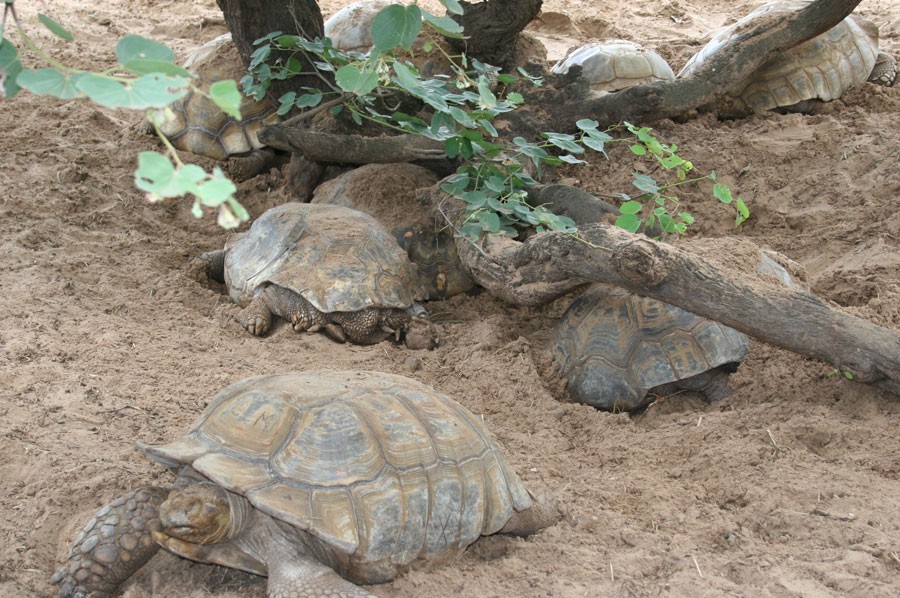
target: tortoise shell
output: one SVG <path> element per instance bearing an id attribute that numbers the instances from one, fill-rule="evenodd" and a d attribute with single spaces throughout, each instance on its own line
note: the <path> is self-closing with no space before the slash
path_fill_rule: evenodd
<path id="1" fill-rule="evenodd" d="M 322 312 L 355 312 L 371 307 L 408 308 L 422 296 L 413 266 L 394 238 L 372 216 L 346 207 L 326 204 L 306 204 L 291 202 L 267 210 L 256 220 L 248 231 L 231 236 L 225 246 L 225 281 L 232 300 L 242 306 L 247 305 L 266 284 L 275 284 L 299 294 Z"/>
<path id="2" fill-rule="evenodd" d="M 635 295 L 616 287 L 598 284 L 592 286 L 569 306 L 556 328 L 553 343 L 553 354 L 562 375 L 567 378 L 567 389 L 572 398 L 599 408 L 613 410 L 631 410 L 647 404 L 647 393 L 657 387 L 689 378 L 727 364 L 738 364 L 748 352 L 749 340 L 745 335 L 731 328 L 654 299 Z"/>
<path id="3" fill-rule="evenodd" d="M 659 80 L 670 80 L 675 78 L 674 72 L 665 60 L 657 53 L 646 49 L 634 42 L 618 39 L 610 39 L 590 43 L 573 50 L 551 68 L 551 72 L 559 75 L 567 73 L 572 66 L 579 64 L 582 68 L 582 76 L 588 81 L 595 92 L 602 93 L 613 92 L 633 85 L 644 84 Z"/>
<path id="4" fill-rule="evenodd" d="M 371 33 L 371 25 L 377 13 L 392 3 L 390 0 L 364 0 L 347 5 L 324 21 L 323 36 L 331 38 L 333 47 L 345 51 L 368 52 L 373 45 Z"/>
<path id="5" fill-rule="evenodd" d="M 408 163 L 391 164 L 369 164 L 353 169 L 319 185 L 315 191 L 310 203 L 326 203 L 346 206 L 372 215 L 390 231 L 416 267 L 420 282 L 428 300 L 443 299 L 472 290 L 475 284 L 464 268 L 459 258 L 455 240 L 451 231 L 441 227 L 428 213 L 429 208 L 418 199 L 417 190 L 430 187 L 437 183 L 437 175 L 424 167 Z"/>
<path id="6" fill-rule="evenodd" d="M 230 386 L 217 394 L 184 436 L 169 444 L 141 447 L 151 458 L 169 467 L 188 465 L 216 484 L 247 498 L 256 509 L 309 533 L 322 544 L 316 547 L 339 564 L 340 573 L 351 579 L 380 579 L 420 559 L 437 564 L 452 560 L 481 535 L 498 532 L 515 512 L 531 507 L 532 499 L 479 419 L 461 405 L 433 389 L 402 376 L 373 372 L 322 371 L 253 377 Z"/>
<path id="7" fill-rule="evenodd" d="M 868 79 L 872 73 L 879 55 L 877 26 L 863 19 L 848 16 L 834 27 L 820 35 L 775 56 L 763 64 L 736 89 L 742 90 L 734 94 L 751 109 L 757 112 L 792 106 L 808 100 L 832 101 L 839 98 L 849 88 Z M 794 13 L 810 4 L 807 0 L 768 2 L 714 36 L 708 44 L 693 56 L 679 73 L 679 77 L 690 75 L 715 54 L 739 31 L 745 30 L 754 19 L 769 18 L 780 13 Z"/>
<path id="8" fill-rule="evenodd" d="M 208 97 L 191 90 L 187 95 L 172 104 L 163 114 L 160 130 L 178 149 L 219 160 L 224 160 L 233 155 L 243 154 L 263 147 L 257 136 L 262 126 L 279 121 L 275 105 L 267 98 L 260 101 L 244 96 L 240 105 L 241 120 L 237 120 L 225 113 Z M 239 80 L 247 73 L 229 33 L 218 37 L 203 45 L 188 57 L 183 66 L 197 76 L 195 87 L 207 92 L 212 84 L 221 80 Z"/>

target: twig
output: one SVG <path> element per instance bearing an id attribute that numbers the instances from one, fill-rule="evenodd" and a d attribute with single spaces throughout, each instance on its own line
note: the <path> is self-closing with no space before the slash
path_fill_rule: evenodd
<path id="1" fill-rule="evenodd" d="M 703 578 L 704 576 L 701 570 L 698 562 L 695 556 L 691 555 L 693 561 L 700 577 Z"/>
<path id="2" fill-rule="evenodd" d="M 767 429 L 766 431 L 772 445 L 774 449 L 773 455 L 778 456 L 787 453 L 787 450 L 780 446 L 776 441 L 770 429 Z"/>

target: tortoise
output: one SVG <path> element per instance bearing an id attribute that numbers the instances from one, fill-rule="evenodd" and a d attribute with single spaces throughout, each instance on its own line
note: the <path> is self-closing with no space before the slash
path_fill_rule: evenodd
<path id="1" fill-rule="evenodd" d="M 575 65 L 580 65 L 582 69 L 582 77 L 586 79 L 595 93 L 599 95 L 620 90 L 633 85 L 643 84 L 661 80 L 671 80 L 675 78 L 674 72 L 665 60 L 655 52 L 644 48 L 638 43 L 620 39 L 607 39 L 586 44 L 571 51 L 551 68 L 551 72 L 558 75 L 566 74 Z"/>
<path id="2" fill-rule="evenodd" d="M 368 52 L 374 44 L 372 40 L 371 31 L 372 22 L 377 14 L 392 3 L 390 0 L 364 0 L 347 5 L 324 21 L 323 32 L 324 36 L 331 39 L 333 47 L 343 51 Z"/>
<path id="3" fill-rule="evenodd" d="M 51 577 L 60 587 L 60 596 L 109 595 L 161 547 L 187 559 L 226 566 L 268 577 L 268 597 L 372 597 L 358 585 L 388 582 L 410 568 L 451 563 L 479 536 L 504 533 L 527 536 L 559 520 L 558 504 L 549 492 L 534 494 L 526 489 L 479 418 L 457 402 L 427 386 L 403 376 L 361 371 L 310 371 L 252 377 L 229 386 L 217 394 L 184 436 L 165 445 L 137 445 L 147 456 L 178 473 L 172 490 L 151 486 L 126 493 L 97 512 L 74 541 L 65 564 Z"/>
<path id="4" fill-rule="evenodd" d="M 737 87 L 732 99 L 738 105 L 729 109 L 739 112 L 748 110 L 759 113 L 775 109 L 806 110 L 812 101 L 829 101 L 837 99 L 849 88 L 866 80 L 886 86 L 893 85 L 896 75 L 895 61 L 887 54 L 878 50 L 878 27 L 873 23 L 857 16 L 848 16 L 834 27 L 820 35 L 775 56 L 766 62 Z M 689 60 L 679 73 L 678 77 L 689 76 L 721 50 L 724 44 L 740 31 L 752 26 L 752 21 L 783 13 L 791 13 L 808 6 L 808 0 L 768 2 L 718 33 L 698 52 Z"/>
<path id="5" fill-rule="evenodd" d="M 160 131 L 176 148 L 213 159 L 227 162 L 227 170 L 235 179 L 246 180 L 265 170 L 274 160 L 275 152 L 258 141 L 258 132 L 264 125 L 278 122 L 277 106 L 267 98 L 259 100 L 244 96 L 240 105 L 241 120 L 237 120 L 225 113 L 207 96 L 193 90 L 164 110 L 157 111 L 154 118 Z M 239 80 L 247 73 L 229 32 L 207 42 L 188 57 L 183 66 L 197 76 L 196 87 L 206 92 L 214 82 L 224 80 Z"/>
<path id="6" fill-rule="evenodd" d="M 747 354 L 749 339 L 738 331 L 657 300 L 632 294 L 617 287 L 595 283 L 569 306 L 555 329 L 552 351 L 560 372 L 567 380 L 567 391 L 572 398 L 600 409 L 615 411 L 633 410 L 649 405 L 654 395 L 665 396 L 680 390 L 699 392 L 709 401 L 718 401 L 729 395 L 728 377 Z"/>
<path id="7" fill-rule="evenodd" d="M 437 183 L 437 175 L 424 167 L 408 163 L 391 164 L 369 164 L 353 169 L 319 185 L 314 192 L 311 203 L 326 203 L 350 207 L 372 215 L 389 230 L 417 268 L 419 283 L 429 300 L 444 299 L 467 292 L 476 285 L 465 270 L 458 256 L 455 240 L 451 231 L 440 227 L 428 213 L 428 208 L 419 201 L 416 190 L 430 187 Z"/>
<path id="8" fill-rule="evenodd" d="M 425 311 L 417 302 L 424 294 L 418 287 L 415 269 L 395 240 L 372 216 L 343 206 L 291 202 L 266 210 L 247 231 L 230 236 L 223 250 L 204 254 L 209 276 L 225 284 L 231 299 L 244 308 L 236 318 L 251 334 L 259 336 L 268 333 L 274 316 L 290 321 L 296 332 L 322 330 L 335 340 L 367 344 L 380 342 L 389 337 L 404 338 L 407 346 L 414 349 L 433 348 L 437 341 Z"/>

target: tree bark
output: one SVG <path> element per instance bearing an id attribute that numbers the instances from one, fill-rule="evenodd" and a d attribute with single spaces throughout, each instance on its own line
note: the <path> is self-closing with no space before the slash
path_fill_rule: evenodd
<path id="1" fill-rule="evenodd" d="M 419 135 L 405 134 L 383 137 L 367 137 L 317 132 L 277 124 L 264 126 L 258 134 L 260 141 L 270 147 L 287 151 L 301 153 L 308 159 L 316 162 L 354 164 L 410 162 L 421 160 L 447 160 L 443 143 Z"/>
<path id="2" fill-rule="evenodd" d="M 487 0 L 476 3 L 461 0 L 460 4 L 464 11 L 462 15 L 452 17 L 464 28 L 465 39 L 448 38 L 449 43 L 457 50 L 486 63 L 506 68 L 513 54 L 517 36 L 539 14 L 543 0 Z"/>
<path id="3" fill-rule="evenodd" d="M 249 64 L 251 56 L 257 47 L 253 42 L 275 31 L 312 38 L 321 36 L 323 29 L 323 19 L 316 0 L 256 0 L 252 2 L 245 0 L 217 0 L 237 48 L 245 64 Z M 273 97 L 277 98 L 289 91 L 307 87 L 319 87 L 323 84 L 320 78 L 312 75 L 296 77 L 288 80 L 273 80 L 270 89 Z M 288 53 L 274 53 L 268 63 L 281 59 L 286 60 Z M 315 67 L 308 63 L 304 67 L 304 71 L 313 72 Z"/>

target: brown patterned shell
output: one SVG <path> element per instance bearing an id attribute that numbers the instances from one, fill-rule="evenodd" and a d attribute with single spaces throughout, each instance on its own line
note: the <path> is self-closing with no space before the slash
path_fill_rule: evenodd
<path id="1" fill-rule="evenodd" d="M 608 39 L 587 44 L 570 52 L 550 69 L 552 73 L 565 75 L 573 65 L 581 65 L 582 75 L 588 81 L 595 92 L 604 93 L 620 90 L 630 86 L 661 80 L 670 80 L 675 78 L 674 72 L 665 60 L 657 53 L 646 49 L 634 42 L 618 39 Z"/>
<path id="2" fill-rule="evenodd" d="M 807 100 L 829 101 L 839 98 L 849 88 L 868 79 L 873 70 L 878 54 L 877 27 L 861 19 L 848 16 L 836 26 L 822 34 L 774 57 L 762 65 L 740 87 L 741 91 L 736 94 L 748 107 L 758 112 L 794 105 Z M 751 21 L 763 17 L 769 18 L 774 14 L 795 12 L 809 5 L 808 0 L 769 2 L 714 36 L 710 42 L 690 59 L 677 76 L 681 77 L 691 74 L 720 50 L 727 41 Z"/>
<path id="3" fill-rule="evenodd" d="M 224 113 L 207 97 L 193 91 L 171 105 L 165 113 L 160 129 L 176 148 L 222 161 L 232 155 L 238 155 L 263 147 L 256 136 L 264 124 L 277 122 L 276 106 L 267 98 L 259 101 L 244 96 L 240 106 L 242 120 L 238 121 Z M 194 83 L 199 89 L 206 90 L 215 82 L 228 79 L 239 81 L 247 73 L 229 33 L 214 39 L 197 49 L 186 61 L 183 66 L 198 76 Z"/>
<path id="4" fill-rule="evenodd" d="M 418 276 L 426 298 L 431 300 L 448 298 L 471 290 L 476 285 L 461 263 L 452 231 L 439 225 L 429 214 L 429 208 L 418 199 L 417 190 L 436 185 L 438 178 L 432 171 L 411 163 L 369 164 L 353 169 L 323 183 L 316 188 L 311 203 L 326 203 L 346 206 L 372 215 L 388 229 L 416 266 Z"/>
<path id="5" fill-rule="evenodd" d="M 563 376 L 567 378 L 567 389 L 574 399 L 603 409 L 628 410 L 642 406 L 647 393 L 655 387 L 688 378 L 726 364 L 740 362 L 748 352 L 749 340 L 745 335 L 721 324 L 651 298 L 638 296 L 608 285 L 593 285 L 570 305 L 557 326 L 553 343 L 553 354 Z"/>
<path id="6" fill-rule="evenodd" d="M 186 463 L 218 485 L 246 497 L 257 509 L 313 535 L 351 577 L 367 577 L 361 570 L 401 569 L 420 558 L 436 564 L 451 560 L 481 535 L 499 531 L 515 512 L 531 507 L 531 498 L 479 419 L 461 405 L 429 387 L 401 376 L 374 372 L 321 371 L 252 377 L 220 391 L 181 440 L 145 449 L 151 458 L 173 468 Z"/>
<path id="7" fill-rule="evenodd" d="M 305 204 L 291 202 L 272 208 L 261 215 L 246 233 L 233 235 L 226 244 L 225 279 L 232 300 L 240 305 L 247 305 L 264 286 L 271 283 L 296 292 L 324 313 L 359 311 L 370 307 L 409 308 L 421 295 L 413 266 L 394 238 L 371 216 L 349 208 L 325 204 Z"/>

